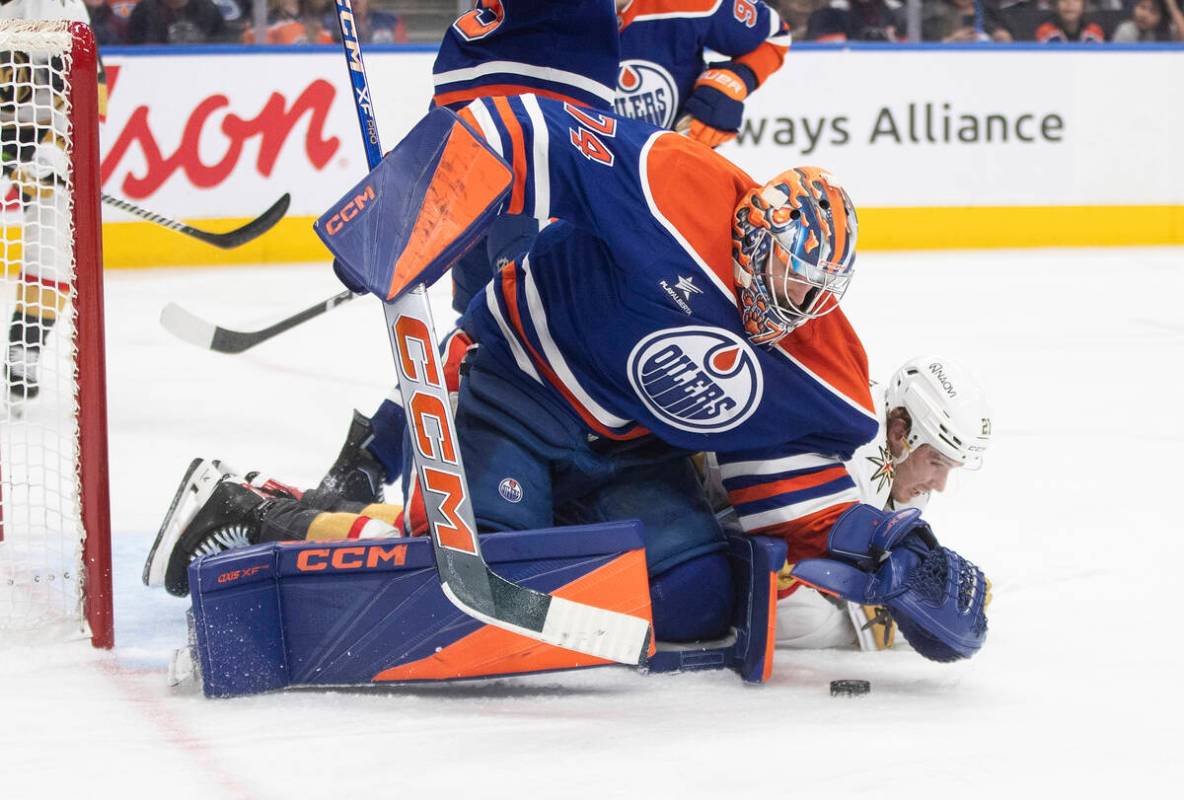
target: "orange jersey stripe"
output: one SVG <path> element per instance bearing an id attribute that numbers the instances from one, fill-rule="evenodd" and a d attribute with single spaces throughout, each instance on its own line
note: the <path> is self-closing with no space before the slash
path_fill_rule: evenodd
<path id="1" fill-rule="evenodd" d="M 618 14 L 619 26 L 622 30 L 638 16 L 648 16 L 658 14 L 681 14 L 701 16 L 710 12 L 719 4 L 720 0 L 632 0 L 622 12 Z"/>
<path id="2" fill-rule="evenodd" d="M 650 149 L 645 166 L 645 170 L 654 204 L 663 217 L 679 231 L 702 261 L 716 274 L 725 287 L 735 287 L 731 249 L 731 218 L 743 195 L 757 184 L 748 174 L 717 153 L 682 136 L 672 134 L 658 137 Z M 688 203 L 687 197 L 696 199 Z"/>
<path id="3" fill-rule="evenodd" d="M 766 41 L 750 52 L 733 60 L 749 67 L 753 71 L 759 87 L 768 77 L 782 66 L 789 48 Z"/>
<path id="4" fill-rule="evenodd" d="M 824 484 L 848 475 L 846 468 L 840 464 L 830 468 L 815 472 L 766 484 L 762 484 L 735 491 L 729 492 L 729 497 L 734 505 L 756 501 L 793 491 L 800 491 Z"/>
<path id="5" fill-rule="evenodd" d="M 852 402 L 870 414 L 875 413 L 870 391 L 870 382 L 866 355 L 858 336 L 840 308 L 820 318 L 812 320 L 796 329 L 775 345 L 781 349 Z"/>
<path id="6" fill-rule="evenodd" d="M 780 536 L 787 541 L 787 562 L 795 563 L 808 558 L 824 557 L 828 554 L 827 539 L 830 531 L 840 515 L 856 503 L 847 502 L 834 505 L 814 513 L 789 522 L 778 523 L 747 533 L 754 534 Z"/>
<path id="7" fill-rule="evenodd" d="M 512 164 L 515 177 L 512 190 L 510 203 L 505 213 L 518 214 L 523 211 L 527 168 L 524 140 L 524 135 L 520 124 L 510 108 L 508 101 L 503 97 L 494 97 L 493 102 L 501 120 L 508 132 L 511 142 Z"/>

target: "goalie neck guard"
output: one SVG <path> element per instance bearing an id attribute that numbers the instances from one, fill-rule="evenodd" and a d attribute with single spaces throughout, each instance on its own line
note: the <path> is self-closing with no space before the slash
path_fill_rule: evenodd
<path id="1" fill-rule="evenodd" d="M 817 167 L 799 167 L 781 173 L 764 186 L 750 190 L 741 201 L 733 216 L 733 258 L 739 305 L 745 329 L 753 344 L 770 345 L 811 319 L 818 318 L 837 308 L 853 273 L 857 235 L 856 213 L 848 195 L 829 173 Z"/>

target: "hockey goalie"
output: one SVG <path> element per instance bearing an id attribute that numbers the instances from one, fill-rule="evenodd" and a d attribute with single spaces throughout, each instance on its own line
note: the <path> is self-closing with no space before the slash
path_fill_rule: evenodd
<path id="1" fill-rule="evenodd" d="M 986 640 L 987 583 L 981 570 L 940 543 L 915 508 L 891 512 L 863 503 L 844 462 L 878 431 L 863 347 L 839 306 L 853 275 L 858 231 L 854 206 L 839 182 L 825 169 L 798 166 L 759 183 L 716 152 L 681 135 L 561 99 L 527 94 L 479 97 L 459 112 L 434 110 L 361 182 L 323 216 L 317 226 L 347 287 L 393 301 L 410 285 L 437 277 L 503 213 L 554 219 L 468 306 L 443 364 L 403 329 L 400 371 L 443 372 L 456 394 L 455 439 L 448 434 L 448 408 L 410 403 L 409 451 L 463 465 L 467 491 L 457 494 L 425 470 L 404 469 L 403 537 L 362 541 L 364 531 L 392 527 L 370 507 L 344 508 L 339 498 L 307 497 L 275 482 L 211 469 L 183 483 L 174 502 L 195 507 L 188 515 L 170 513 L 146 565 L 145 581 L 193 597 L 195 648 L 207 694 L 234 694 L 298 684 L 330 685 L 499 675 L 609 663 L 450 611 L 431 570 L 432 547 L 421 536 L 432 517 L 459 521 L 458 497 L 475 520 L 488 561 L 502 577 L 547 594 L 638 617 L 653 625 L 652 669 L 703 663 L 734 666 L 748 680 L 766 680 L 771 670 L 778 570 L 788 561 L 798 582 L 863 605 L 885 605 L 919 654 L 942 662 L 972 656 Z M 690 455 L 713 451 L 743 531 L 729 538 L 708 503 Z"/>

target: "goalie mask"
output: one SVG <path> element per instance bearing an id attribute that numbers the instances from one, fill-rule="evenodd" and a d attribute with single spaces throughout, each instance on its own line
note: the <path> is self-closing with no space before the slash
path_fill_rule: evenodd
<path id="1" fill-rule="evenodd" d="M 767 184 L 746 193 L 733 216 L 733 258 L 740 311 L 746 332 L 754 345 L 772 344 L 809 320 L 820 317 L 837 308 L 853 273 L 858 222 L 850 198 L 828 172 L 816 167 L 798 167 L 782 173 Z"/>

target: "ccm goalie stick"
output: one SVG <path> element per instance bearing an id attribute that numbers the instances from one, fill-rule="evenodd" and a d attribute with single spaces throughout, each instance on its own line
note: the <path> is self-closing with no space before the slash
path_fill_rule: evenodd
<path id="1" fill-rule="evenodd" d="M 221 353 L 234 354 L 241 353 L 286 331 L 320 315 L 359 296 L 348 290 L 338 294 L 262 329 L 253 331 L 242 331 L 225 328 L 203 319 L 175 303 L 170 302 L 161 311 L 160 322 L 163 327 L 179 339 L 199 347 Z"/>
<path id="2" fill-rule="evenodd" d="M 508 581 L 492 572 L 482 556 L 448 393 L 445 385 L 424 280 L 437 267 L 436 278 L 450 262 L 443 255 L 459 256 L 451 240 L 437 258 L 428 258 L 423 236 L 451 225 L 417 226 L 420 216 L 443 218 L 456 213 L 454 230 L 464 230 L 493 215 L 509 188 L 512 172 L 479 140 L 464 131 L 452 137 L 454 114 L 441 108 L 427 116 L 387 158 L 379 176 L 374 171 L 383 158 L 350 0 L 336 0 L 337 16 L 365 150 L 371 173 L 366 180 L 372 197 L 387 198 L 401 214 L 382 215 L 384 230 L 403 228 L 406 233 L 399 261 L 413 278 L 409 290 L 381 294 L 407 418 L 419 483 L 423 492 L 437 568 L 444 594 L 463 612 L 486 623 L 546 643 L 625 664 L 642 664 L 650 647 L 650 629 L 645 619 L 555 597 Z M 334 206 L 317 224 L 322 240 L 333 235 L 332 217 L 344 218 L 342 207 L 356 202 L 352 195 Z M 445 139 L 473 157 L 443 158 Z M 390 255 L 368 247 L 369 268 Z"/>

